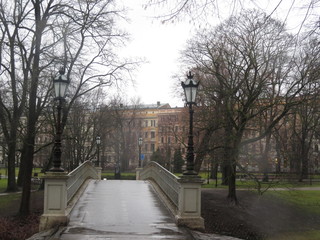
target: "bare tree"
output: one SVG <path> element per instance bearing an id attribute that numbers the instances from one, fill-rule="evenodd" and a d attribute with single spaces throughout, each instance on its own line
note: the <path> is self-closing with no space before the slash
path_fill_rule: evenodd
<path id="1" fill-rule="evenodd" d="M 14 28 L 14 26 L 20 26 L 23 19 L 24 8 L 19 7 L 17 2 L 11 9 L 7 9 L 5 3 L 1 3 L 0 12 L 1 29 L 0 56 L 1 72 L 0 72 L 2 80 L 1 82 L 0 99 L 0 120 L 5 141 L 7 145 L 8 181 L 7 191 L 13 191 L 17 190 L 15 179 L 15 160 L 17 136 L 17 130 L 19 126 L 19 122 L 24 110 L 27 98 L 27 84 L 29 77 L 29 72 L 26 68 L 23 72 L 19 71 L 20 67 L 25 67 L 24 61 L 26 60 L 25 49 L 22 44 L 27 35 L 19 33 L 18 28 Z M 9 6 L 12 5 L 7 3 Z"/>
<path id="2" fill-rule="evenodd" d="M 7 91 L 2 90 L 0 94 L 1 123 L 8 146 L 9 181 L 8 190 L 15 190 L 14 159 L 16 149 L 15 142 L 17 126 L 24 109 L 27 121 L 27 125 L 23 143 L 20 170 L 23 177 L 23 192 L 20 210 L 20 214 L 28 214 L 29 208 L 30 188 L 33 158 L 35 151 L 35 139 L 37 132 L 37 123 L 43 109 L 51 99 L 52 75 L 61 67 L 65 67 L 68 77 L 72 79 L 70 101 L 65 106 L 63 117 L 63 127 L 65 126 L 69 109 L 77 99 L 90 91 L 101 86 L 109 86 L 123 80 L 123 73 L 132 70 L 134 63 L 127 60 L 118 59 L 114 51 L 126 38 L 126 34 L 115 27 L 115 20 L 121 18 L 122 9 L 117 8 L 113 1 L 106 0 L 92 1 L 80 1 L 76 2 L 68 0 L 53 1 L 27 0 L 13 1 L 4 1 L 0 3 L 1 39 L 1 60 L 2 89 L 11 89 Z"/>
<path id="3" fill-rule="evenodd" d="M 272 129 L 288 112 L 291 107 L 295 105 L 295 97 L 307 84 L 291 77 L 290 52 L 291 36 L 287 34 L 281 23 L 258 11 L 244 11 L 240 16 L 232 17 L 212 31 L 206 31 L 197 34 L 195 38 L 189 42 L 189 46 L 184 54 L 185 59 L 187 64 L 192 64 L 197 71 L 202 83 L 202 94 L 206 97 L 205 104 L 217 106 L 216 112 L 222 116 L 220 127 L 223 131 L 223 138 L 220 142 L 224 152 L 223 160 L 225 169 L 227 173 L 229 186 L 229 199 L 233 202 L 237 202 L 235 187 L 236 167 L 238 163 L 239 153 L 241 146 L 265 137 Z M 281 103 L 282 107 L 268 124 L 264 132 L 255 138 L 243 140 L 244 130 L 259 116 Z M 268 92 L 276 90 L 277 97 L 269 101 Z M 273 90 L 272 86 L 277 86 Z"/>
<path id="4" fill-rule="evenodd" d="M 283 16 L 284 25 L 287 23 L 289 14 L 293 15 L 298 13 L 296 12 L 303 13 L 300 20 L 297 32 L 299 34 L 303 28 L 307 27 L 312 31 L 316 31 L 317 27 L 311 23 L 318 22 L 318 16 L 317 12 L 320 6 L 320 0 L 312 0 L 300 2 L 292 1 L 283 1 L 281 0 L 270 2 L 251 0 L 229 0 L 225 1 L 213 0 L 174 0 L 176 1 L 168 0 L 145 0 L 145 8 L 157 8 L 157 18 L 161 19 L 162 22 L 169 22 L 180 21 L 182 18 L 205 26 L 213 17 L 216 21 L 222 19 L 223 21 L 227 17 L 238 15 L 242 11 L 253 7 L 262 11 L 266 11 L 265 7 L 269 7 L 269 17 L 273 17 L 277 14 Z"/>
<path id="5" fill-rule="evenodd" d="M 292 126 L 289 130 L 290 138 L 293 142 L 294 146 L 291 161 L 296 171 L 300 173 L 300 181 L 307 177 L 310 166 L 310 151 L 317 131 L 319 120 L 319 79 L 320 63 L 319 59 L 320 55 L 320 50 L 318 42 L 318 37 L 314 34 L 304 39 L 298 52 L 295 59 L 296 59 L 295 63 L 296 73 L 295 77 L 307 83 L 305 89 L 300 93 L 299 97 L 301 101 L 301 104 L 292 109 L 292 116 L 289 120 Z"/>

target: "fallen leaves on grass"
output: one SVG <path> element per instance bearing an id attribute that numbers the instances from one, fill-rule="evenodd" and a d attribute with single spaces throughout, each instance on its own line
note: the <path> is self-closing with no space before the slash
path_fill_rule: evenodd
<path id="1" fill-rule="evenodd" d="M 22 240 L 26 239 L 30 237 L 34 234 L 38 232 L 40 216 L 35 214 L 25 217 L 16 216 L 12 217 L 0 217 L 0 239 L 3 240 Z"/>

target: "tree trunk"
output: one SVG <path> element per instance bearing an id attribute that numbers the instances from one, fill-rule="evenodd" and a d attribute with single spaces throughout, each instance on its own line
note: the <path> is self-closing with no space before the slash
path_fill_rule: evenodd
<path id="1" fill-rule="evenodd" d="M 308 154 L 307 147 L 305 141 L 301 141 L 301 168 L 299 181 L 302 182 L 302 180 L 307 178 L 308 176 L 309 163 L 308 158 Z"/>
<path id="2" fill-rule="evenodd" d="M 13 192 L 18 190 L 16 183 L 15 170 L 15 142 L 13 143 L 10 142 L 9 144 L 8 155 L 8 180 L 6 192 Z"/>
<path id="3" fill-rule="evenodd" d="M 236 194 L 236 166 L 234 159 L 232 160 L 234 163 L 231 164 L 230 167 L 228 186 L 228 200 L 229 200 L 231 204 L 236 205 L 238 204 L 238 200 Z"/>
<path id="4" fill-rule="evenodd" d="M 24 216 L 29 214 L 30 212 L 30 203 L 31 183 L 32 173 L 33 163 L 34 143 L 34 138 L 33 136 L 29 136 L 28 140 L 27 138 L 27 143 L 31 144 L 25 148 L 24 157 L 21 161 L 25 161 L 25 165 L 23 179 L 23 189 L 20 206 L 19 214 Z"/>
<path id="5" fill-rule="evenodd" d="M 22 148 L 21 162 L 20 160 L 19 170 L 17 182 L 17 184 L 20 188 L 21 186 L 22 188 L 23 182 L 25 171 L 26 166 L 25 165 L 25 161 L 23 161 L 24 157 L 24 152 L 25 152 Z"/>
<path id="6" fill-rule="evenodd" d="M 269 154 L 271 150 L 271 143 L 270 145 L 271 139 L 271 133 L 268 133 L 266 136 L 265 148 L 262 156 L 263 172 L 263 182 L 268 182 L 269 180 Z"/>
<path id="7" fill-rule="evenodd" d="M 276 166 L 276 173 L 279 174 L 281 173 L 281 164 L 282 160 L 281 159 L 280 147 L 280 143 L 278 137 L 275 138 L 276 142 L 276 153 L 277 157 Z"/>
<path id="8" fill-rule="evenodd" d="M 209 139 L 211 138 L 212 132 L 210 129 L 207 129 L 204 136 L 201 141 L 198 145 L 198 146 L 195 152 L 196 152 L 195 162 L 194 164 L 194 168 L 195 172 L 199 173 L 201 166 L 205 156 L 208 154 L 209 143 L 210 143 Z"/>
<path id="9" fill-rule="evenodd" d="M 229 184 L 229 177 L 231 173 L 230 165 L 229 165 L 225 163 L 224 162 L 221 166 L 222 180 L 221 185 L 223 185 L 228 186 Z"/>
<path id="10" fill-rule="evenodd" d="M 8 171 L 8 180 L 6 192 L 13 192 L 18 190 L 18 188 L 16 182 L 15 166 L 16 158 L 15 160 L 16 149 L 17 143 L 16 145 L 17 139 L 17 128 L 18 124 L 17 124 L 16 120 L 19 121 L 18 119 L 19 118 L 15 116 L 11 123 L 10 138 L 9 136 L 7 137 L 8 145 Z"/>
<path id="11" fill-rule="evenodd" d="M 212 179 L 216 179 L 218 176 L 218 168 L 219 164 L 217 163 L 211 163 L 210 170 L 210 178 Z"/>
<path id="12" fill-rule="evenodd" d="M 227 171 L 228 187 L 228 194 L 227 198 L 232 205 L 237 205 L 238 203 L 237 197 L 236 194 L 236 172 L 237 148 L 236 150 L 237 145 L 233 145 L 233 147 L 229 148 L 225 148 L 225 157 L 226 157 L 225 161 L 227 166 L 228 172 Z"/>
<path id="13" fill-rule="evenodd" d="M 24 161 L 23 176 L 23 190 L 21 200 L 20 209 L 19 211 L 20 215 L 28 215 L 30 210 L 30 201 L 31 181 L 33 164 L 34 146 L 35 142 L 36 126 L 37 119 L 36 106 L 36 97 L 38 82 L 38 74 L 32 81 L 30 92 L 29 108 L 28 121 L 26 137 L 24 143 L 21 161 Z"/>
<path id="14" fill-rule="evenodd" d="M 34 148 L 36 132 L 36 125 L 39 113 L 37 110 L 37 93 L 39 82 L 39 77 L 40 73 L 39 69 L 41 41 L 42 37 L 42 33 L 46 25 L 46 17 L 41 18 L 41 0 L 35 0 L 33 3 L 34 7 L 35 17 L 35 46 L 33 63 L 32 68 L 32 73 L 30 86 L 29 99 L 29 106 L 27 131 L 23 149 L 25 150 L 23 154 L 24 158 L 20 160 L 25 162 L 25 171 L 23 181 L 23 190 L 21 200 L 20 209 L 19 211 L 20 215 L 28 215 L 30 211 L 30 200 L 31 182 L 33 163 Z"/>

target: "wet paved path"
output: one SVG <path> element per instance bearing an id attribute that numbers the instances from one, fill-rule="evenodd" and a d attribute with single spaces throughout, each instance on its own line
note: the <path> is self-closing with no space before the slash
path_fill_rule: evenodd
<path id="1" fill-rule="evenodd" d="M 84 239 L 88 240 L 97 239 L 101 240 L 124 239 L 137 239 L 141 240 L 148 239 L 166 239 L 185 240 L 192 239 L 185 229 L 176 226 L 172 217 L 154 192 L 149 182 L 139 181 L 110 180 L 104 181 L 93 180 L 89 184 L 85 191 L 75 206 L 71 213 L 69 224 L 61 236 L 61 240 L 79 240 Z"/>

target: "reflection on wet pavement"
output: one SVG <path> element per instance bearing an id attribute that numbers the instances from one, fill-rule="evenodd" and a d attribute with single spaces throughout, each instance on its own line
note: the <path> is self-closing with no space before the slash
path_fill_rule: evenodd
<path id="1" fill-rule="evenodd" d="M 185 240 L 192 239 L 185 229 L 176 226 L 172 217 L 168 211 L 156 195 L 148 182 L 142 181 L 136 181 L 114 180 L 102 181 L 92 180 L 71 213 L 69 225 L 65 230 L 60 239 L 64 240 L 83 239 L 142 239 L 166 239 Z"/>

